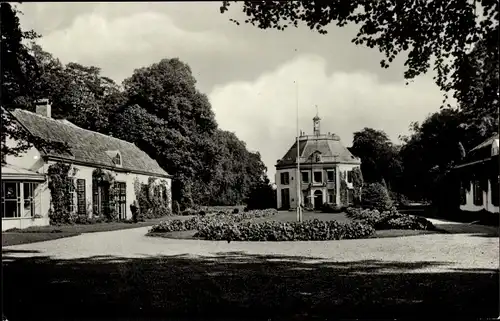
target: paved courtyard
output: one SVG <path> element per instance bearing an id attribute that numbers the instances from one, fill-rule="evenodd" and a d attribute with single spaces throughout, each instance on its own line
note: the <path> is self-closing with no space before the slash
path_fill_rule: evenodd
<path id="1" fill-rule="evenodd" d="M 85 234 L 69 238 L 3 248 L 4 309 L 7 316 L 42 319 L 62 319 L 79 316 L 89 319 L 130 316 L 167 319 L 176 317 L 189 319 L 218 317 L 263 319 L 322 318 L 333 314 L 339 317 L 378 318 L 412 316 L 419 317 L 439 315 L 448 318 L 498 316 L 498 294 L 499 238 L 477 234 L 436 234 L 394 238 L 316 242 L 216 242 L 145 237 L 148 228 Z"/>

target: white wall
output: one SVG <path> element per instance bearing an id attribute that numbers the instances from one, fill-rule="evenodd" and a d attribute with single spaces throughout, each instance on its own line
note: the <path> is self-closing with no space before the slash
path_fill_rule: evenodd
<path id="1" fill-rule="evenodd" d="M 290 207 L 293 208 L 297 206 L 297 182 L 296 175 L 297 171 L 295 167 L 290 169 L 281 169 L 276 171 L 275 178 L 277 189 L 277 205 L 279 209 L 283 206 L 281 196 L 281 189 L 285 188 L 289 188 L 290 194 Z M 340 181 L 340 173 L 344 172 L 347 179 L 347 171 L 351 171 L 360 165 L 348 164 L 338 164 L 329 166 L 335 166 L 336 172 L 336 182 L 341 182 Z M 313 185 L 312 190 L 313 196 L 315 190 L 323 190 L 323 203 L 328 202 L 328 188 L 320 186 L 314 187 Z M 290 180 L 288 185 L 281 185 L 281 173 L 285 172 L 289 172 Z M 326 182 L 327 176 L 327 172 L 328 168 L 322 164 L 318 164 L 317 169 L 323 169 L 323 181 Z M 335 203 L 340 204 L 340 184 L 336 183 L 336 198 Z M 352 182 L 347 184 L 348 188 L 353 188 Z M 302 200 L 300 201 L 304 204 L 303 194 L 301 190 Z M 299 174 L 299 183 L 302 177 Z M 316 168 L 313 164 L 313 171 Z M 310 177 L 310 181 L 314 178 Z M 309 172 L 312 169 L 308 168 Z M 314 202 L 313 198 L 310 199 Z"/>
<path id="2" fill-rule="evenodd" d="M 115 181 L 118 182 L 126 182 L 126 218 L 131 220 L 132 216 L 130 206 L 137 197 L 135 192 L 134 183 L 136 179 L 143 184 L 147 184 L 150 176 L 139 174 L 124 172 L 113 172 Z M 85 179 L 85 193 L 87 208 L 92 209 L 92 174 L 95 169 L 94 167 L 79 165 L 73 165 L 73 168 L 76 168 L 76 173 L 74 177 L 76 179 Z M 168 191 L 170 192 L 170 200 L 171 198 L 171 178 L 158 178 L 155 183 L 159 184 L 162 180 L 166 181 Z M 55 163 L 54 161 L 49 161 L 44 167 L 45 171 L 47 171 L 49 166 Z M 169 207 L 171 208 L 172 202 L 170 202 Z M 75 203 L 76 205 L 76 198 Z"/>
<path id="3" fill-rule="evenodd" d="M 494 206 L 491 201 L 491 183 L 492 182 L 488 181 L 488 190 L 482 192 L 483 200 L 483 205 L 479 206 L 474 204 L 473 193 L 473 189 L 474 187 L 472 182 L 468 191 L 465 191 L 466 195 L 466 204 L 460 205 L 460 209 L 464 211 L 478 212 L 484 209 L 485 210 L 492 213 L 499 213 L 499 206 Z"/>

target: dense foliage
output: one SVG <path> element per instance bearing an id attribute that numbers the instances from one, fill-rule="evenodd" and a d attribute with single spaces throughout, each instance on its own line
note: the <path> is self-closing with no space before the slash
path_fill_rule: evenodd
<path id="1" fill-rule="evenodd" d="M 185 220 L 167 220 L 153 226 L 150 230 L 151 233 L 161 233 L 177 231 L 181 231 L 198 230 L 204 226 L 215 224 L 233 224 L 243 222 L 241 221 L 257 218 L 262 218 L 272 216 L 277 214 L 276 209 L 269 209 L 265 210 L 254 210 L 236 214 L 226 211 L 221 211 L 214 213 L 209 213 L 205 216 L 195 216 Z"/>
<path id="2" fill-rule="evenodd" d="M 394 208 L 384 211 L 373 209 L 348 208 L 347 211 L 347 216 L 357 221 L 362 222 L 371 226 L 377 230 L 398 229 L 425 230 L 434 230 L 435 228 L 431 222 L 422 217 L 408 215 L 400 213 Z"/>
<path id="3" fill-rule="evenodd" d="M 173 214 L 170 205 L 170 197 L 167 191 L 168 187 L 165 181 L 150 177 L 146 184 L 141 184 L 137 178 L 134 182 L 134 188 L 137 199 L 137 219 L 141 221 L 145 219 L 158 218 L 171 215 Z"/>
<path id="4" fill-rule="evenodd" d="M 277 210 L 253 210 L 239 214 L 232 214 L 228 212 L 224 212 L 202 216 L 196 216 L 186 220 L 168 220 L 154 226 L 150 230 L 150 235 L 157 233 L 165 233 L 179 231 L 184 231 L 197 230 L 196 237 L 202 238 L 207 240 L 250 241 L 295 241 L 352 239 L 368 237 L 374 234 L 374 229 L 369 225 L 357 222 L 351 223 L 340 223 L 336 221 L 331 221 L 325 222 L 317 220 L 312 220 L 301 222 L 284 223 L 276 221 L 256 222 L 249 221 L 252 219 L 267 217 L 277 214 Z"/>
<path id="5" fill-rule="evenodd" d="M 266 183 L 266 169 L 259 154 L 248 151 L 244 143 L 232 133 L 219 129 L 208 98 L 196 88 L 196 81 L 189 66 L 177 58 L 161 60 L 157 63 L 136 70 L 120 85 L 101 74 L 100 68 L 71 62 L 66 65 L 32 41 L 38 37 L 33 31 L 22 32 L 19 25 L 18 12 L 11 4 L 1 3 L 2 41 L 2 105 L 6 111 L 2 110 L 2 155 L 16 155 L 32 145 L 62 149 L 67 148 L 63 143 L 45 142 L 30 136 L 21 129 L 16 127 L 8 111 L 18 108 L 34 111 L 34 101 L 41 98 L 49 98 L 52 108 L 52 118 L 66 119 L 80 127 L 116 137 L 135 144 L 159 162 L 160 166 L 173 175 L 172 198 L 184 209 L 199 205 L 230 205 L 241 204 L 249 197 L 252 190 Z M 15 148 L 8 147 L 5 143 L 6 134 L 24 143 Z"/>
<path id="6" fill-rule="evenodd" d="M 217 222 L 213 224 L 203 226 L 198 232 L 197 236 L 207 240 L 223 240 L 246 241 L 317 241 L 368 238 L 373 235 L 375 231 L 372 226 L 360 222 L 342 223 L 334 220 L 330 221 L 321 221 L 316 219 L 300 222 L 281 222 L 277 221 L 257 222 L 245 222 L 238 224 L 230 224 Z"/>
<path id="7" fill-rule="evenodd" d="M 386 187 L 380 183 L 371 183 L 365 184 L 362 189 L 361 200 L 361 204 L 363 208 L 382 210 L 387 210 L 391 208 L 392 204 L 388 191 Z"/>
<path id="8" fill-rule="evenodd" d="M 70 164 L 56 163 L 49 166 L 47 174 L 48 174 L 48 187 L 50 191 L 51 201 L 49 215 L 50 223 L 55 225 L 60 224 L 69 224 L 75 222 L 75 216 L 71 212 L 71 208 L 70 208 L 72 201 L 71 199 L 72 195 L 70 191 L 75 188 L 73 180 L 71 177 L 74 175 L 74 170 Z"/>

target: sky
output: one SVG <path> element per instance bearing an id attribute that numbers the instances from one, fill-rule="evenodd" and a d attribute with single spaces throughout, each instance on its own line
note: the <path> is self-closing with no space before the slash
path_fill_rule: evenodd
<path id="1" fill-rule="evenodd" d="M 438 110 L 443 97 L 432 78 L 432 73 L 420 76 L 407 86 L 404 77 L 404 56 L 398 57 L 388 70 L 380 68 L 380 61 L 383 57 L 378 50 L 352 44 L 351 40 L 359 30 L 356 26 L 330 27 L 327 35 L 321 35 L 302 26 L 284 31 L 264 30 L 245 24 L 238 26 L 228 19 L 233 18 L 243 20 L 244 15 L 235 4 L 227 14 L 219 14 L 220 2 L 88 3 L 23 3 L 19 8 L 25 13 L 20 18 L 23 29 L 33 29 L 43 37 L 37 42 L 64 63 L 73 62 L 100 67 L 104 75 L 120 83 L 137 68 L 148 66 L 165 58 L 177 58 L 189 64 L 197 81 L 198 89 L 208 95 L 220 128 L 234 132 L 245 143 L 250 151 L 259 151 L 267 167 L 270 180 L 274 181 L 276 161 L 285 154 L 296 138 L 296 117 L 299 110 L 299 129 L 312 135 L 312 120 L 318 107 L 322 132 L 337 133 L 345 146 L 351 146 L 353 133 L 367 127 L 384 130 L 397 143 L 399 134 L 407 134 L 411 121 L 423 121 L 429 114 Z"/>

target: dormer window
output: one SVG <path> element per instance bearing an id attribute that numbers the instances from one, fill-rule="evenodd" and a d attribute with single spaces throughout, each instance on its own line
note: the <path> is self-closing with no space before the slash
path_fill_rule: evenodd
<path id="1" fill-rule="evenodd" d="M 110 158 L 110 159 L 114 166 L 121 167 L 122 167 L 122 157 L 120 151 L 116 150 L 109 150 L 105 152 Z"/>
<path id="2" fill-rule="evenodd" d="M 113 163 L 118 166 L 121 166 L 122 164 L 121 156 L 120 153 L 117 153 L 115 157 L 113 159 Z"/>

